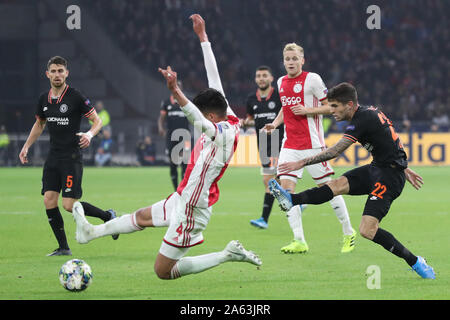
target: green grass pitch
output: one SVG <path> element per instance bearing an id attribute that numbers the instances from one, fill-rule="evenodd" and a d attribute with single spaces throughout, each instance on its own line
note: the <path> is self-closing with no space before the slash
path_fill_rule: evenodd
<path id="1" fill-rule="evenodd" d="M 358 234 L 356 249 L 348 254 L 340 254 L 342 234 L 340 225 L 329 204 L 311 206 L 303 213 L 303 223 L 310 250 L 306 255 L 285 255 L 280 252 L 281 247 L 291 241 L 292 235 L 286 218 L 275 202 L 267 231 L 256 229 L 249 224 L 249 220 L 260 217 L 263 195 L 263 187 L 258 168 L 229 168 L 220 183 L 221 198 L 213 209 L 213 215 L 204 234 L 204 243 L 191 249 L 187 255 L 197 255 L 222 250 L 231 239 L 239 239 L 246 248 L 259 254 L 263 261 L 261 269 L 247 263 L 227 263 L 202 273 L 188 276 L 172 281 L 159 280 L 153 272 L 153 264 L 166 228 L 152 229 L 121 236 L 116 242 L 107 236 L 84 245 L 75 242 L 75 224 L 70 214 L 62 210 L 67 234 L 74 258 L 84 259 L 93 269 L 94 277 L 92 285 L 84 292 L 72 293 L 63 289 L 58 280 L 59 267 L 70 257 L 46 257 L 57 245 L 47 221 L 40 192 L 42 168 L 0 168 L 0 300 L 41 299 L 108 299 L 159 300 L 210 299 L 214 300 L 243 299 L 259 300 L 352 299 L 450 299 L 450 236 L 449 191 L 450 171 L 448 167 L 422 167 L 414 169 L 424 177 L 425 183 L 421 191 L 417 191 L 407 184 L 400 198 L 395 201 L 390 212 L 380 225 L 391 232 L 415 254 L 424 256 L 437 272 L 437 280 L 424 280 L 410 270 L 406 263 Z M 120 216 L 163 199 L 172 192 L 168 168 L 85 168 L 83 184 L 84 195 L 82 199 L 104 209 L 115 208 Z M 353 226 L 357 231 L 366 197 L 345 197 Z M 367 268 L 376 265 L 380 271 L 380 289 L 369 289 Z M 314 186 L 311 178 L 306 174 L 297 187 L 297 191 Z M 343 173 L 347 168 L 336 168 L 337 174 Z M 100 221 L 89 219 L 94 225 Z"/>

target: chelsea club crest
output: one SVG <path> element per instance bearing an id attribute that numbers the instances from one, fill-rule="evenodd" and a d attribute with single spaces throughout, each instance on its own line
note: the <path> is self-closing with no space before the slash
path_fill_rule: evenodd
<path id="1" fill-rule="evenodd" d="M 63 113 L 67 112 L 68 108 L 69 107 L 65 104 L 62 104 L 59 109 L 61 113 Z"/>

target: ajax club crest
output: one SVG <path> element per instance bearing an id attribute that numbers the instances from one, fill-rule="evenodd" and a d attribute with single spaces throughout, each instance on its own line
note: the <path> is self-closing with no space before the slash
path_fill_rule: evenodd
<path id="1" fill-rule="evenodd" d="M 295 93 L 298 93 L 302 91 L 302 85 L 299 83 L 298 83 L 294 85 L 293 90 Z"/>

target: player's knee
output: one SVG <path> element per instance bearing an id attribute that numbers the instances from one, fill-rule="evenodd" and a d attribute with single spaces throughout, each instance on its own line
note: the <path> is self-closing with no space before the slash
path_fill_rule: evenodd
<path id="1" fill-rule="evenodd" d="M 73 203 L 71 202 L 63 202 L 63 206 L 64 210 L 69 211 L 67 212 L 72 212 Z"/>
<path id="2" fill-rule="evenodd" d="M 44 195 L 44 204 L 47 209 L 52 208 L 54 208 L 58 206 L 58 198 L 57 198 L 50 196 Z"/>
<path id="3" fill-rule="evenodd" d="M 339 195 L 348 194 L 349 190 L 349 186 L 347 178 L 344 176 L 339 177 L 339 178 L 330 180 L 323 184 L 327 184 L 333 192 L 335 196 Z"/>
<path id="4" fill-rule="evenodd" d="M 167 268 L 155 263 L 154 267 L 154 271 L 158 278 L 163 280 L 167 280 L 171 279 L 171 270 L 168 270 Z"/>
<path id="5" fill-rule="evenodd" d="M 374 237 L 376 233 L 378 228 L 376 225 L 372 225 L 364 224 L 362 223 L 359 228 L 359 233 L 360 231 L 361 236 L 367 239 L 372 240 Z"/>
<path id="6" fill-rule="evenodd" d="M 150 207 L 142 208 L 138 210 L 137 210 L 135 215 L 137 224 L 141 227 L 152 227 L 153 225 L 152 221 L 151 206 Z"/>

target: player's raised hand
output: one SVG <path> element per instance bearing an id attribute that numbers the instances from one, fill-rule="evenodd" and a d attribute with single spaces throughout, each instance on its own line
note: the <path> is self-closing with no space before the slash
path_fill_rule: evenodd
<path id="1" fill-rule="evenodd" d="M 28 163 L 28 159 L 27 156 L 28 152 L 28 148 L 23 147 L 19 155 L 19 158 L 22 164 L 24 164 Z"/>
<path id="2" fill-rule="evenodd" d="M 302 160 L 298 161 L 290 162 L 285 162 L 278 165 L 278 171 L 281 173 L 288 173 L 293 171 L 298 170 L 304 167 L 304 164 Z"/>
<path id="3" fill-rule="evenodd" d="M 308 114 L 307 109 L 304 105 L 300 104 L 290 107 L 291 111 L 296 115 L 306 115 Z"/>
<path id="4" fill-rule="evenodd" d="M 192 20 L 193 24 L 193 29 L 199 38 L 201 42 L 207 42 L 208 40 L 208 38 L 206 32 L 205 22 L 203 18 L 198 14 L 194 14 L 189 17 Z"/>
<path id="5" fill-rule="evenodd" d="M 84 149 L 85 148 L 89 147 L 91 140 L 93 136 L 91 132 L 89 131 L 85 133 L 81 132 L 75 134 L 78 136 L 80 136 L 80 140 L 79 144 L 80 148 Z"/>
<path id="6" fill-rule="evenodd" d="M 158 68 L 158 71 L 163 75 L 167 82 L 167 86 L 169 89 L 170 90 L 174 90 L 177 86 L 178 85 L 177 80 L 177 72 L 173 71 L 169 65 L 167 68 L 167 69 Z"/>
<path id="7" fill-rule="evenodd" d="M 177 73 L 168 66 L 167 69 L 158 68 L 158 71 L 163 75 L 167 82 L 167 86 L 172 93 L 174 97 L 178 102 L 178 104 L 182 107 L 188 104 L 190 102 L 189 101 L 184 94 L 181 89 L 178 85 L 177 77 Z"/>
<path id="8" fill-rule="evenodd" d="M 415 189 L 419 190 L 423 184 L 423 178 L 415 172 L 409 168 L 406 168 L 404 171 L 406 179 Z"/>

